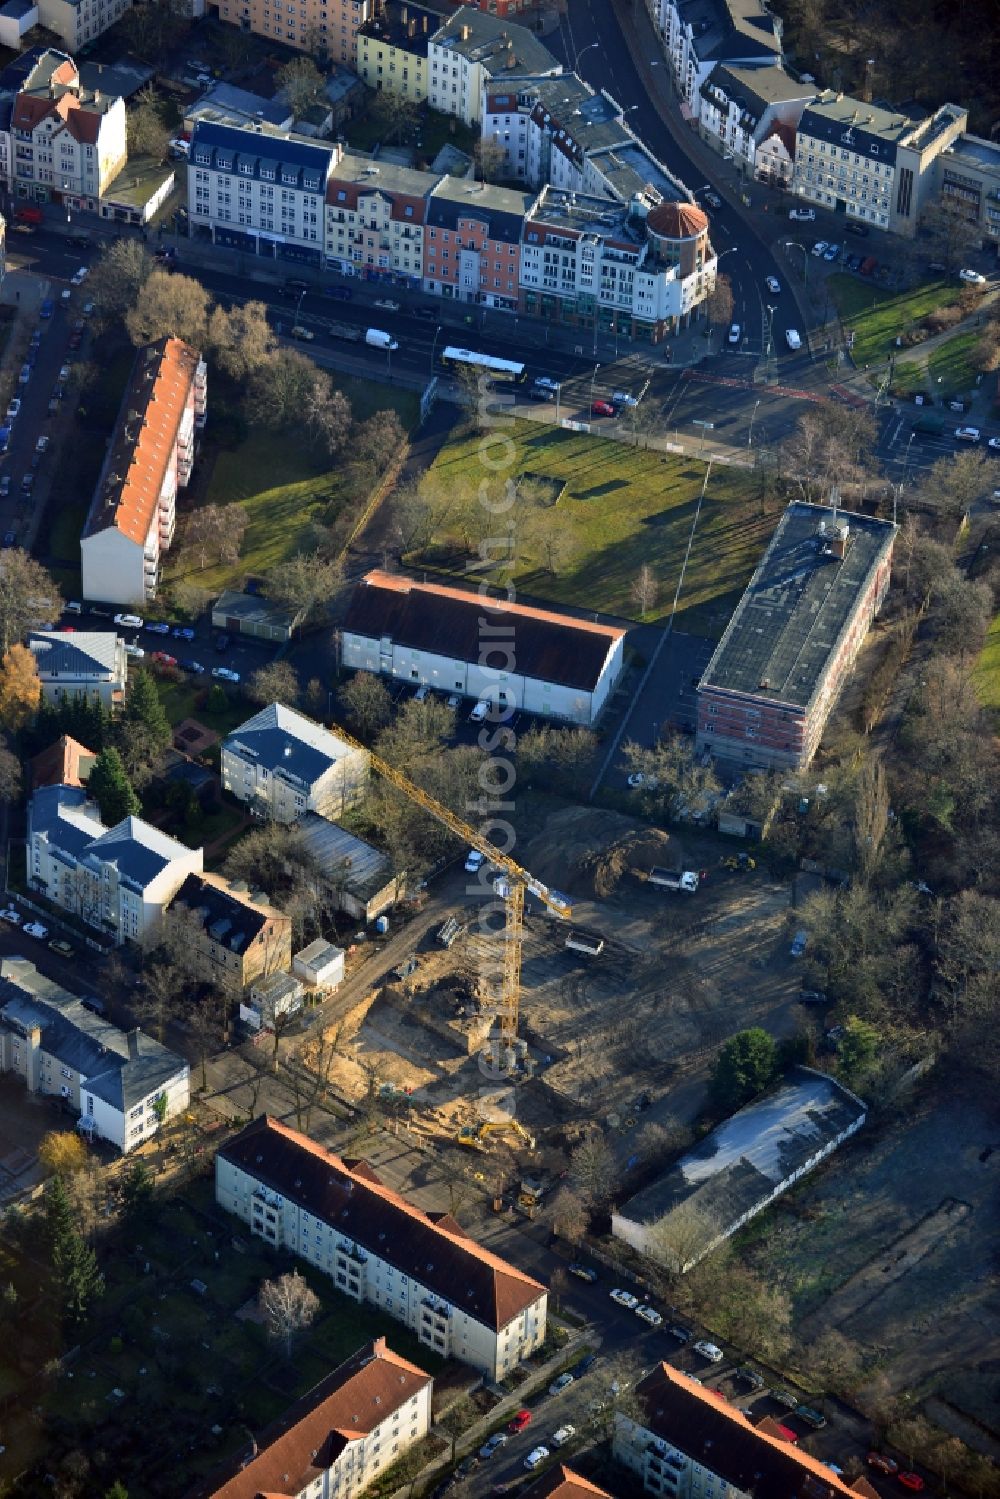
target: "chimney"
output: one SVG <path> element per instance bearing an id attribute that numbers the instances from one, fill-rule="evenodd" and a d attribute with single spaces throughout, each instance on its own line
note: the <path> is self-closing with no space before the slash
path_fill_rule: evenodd
<path id="1" fill-rule="evenodd" d="M 375 1338 L 373 1341 L 373 1351 L 376 1357 L 385 1356 L 387 1349 L 386 1338 L 384 1335 Z"/>
<path id="2" fill-rule="evenodd" d="M 470 28 L 466 23 L 461 28 L 461 40 L 466 43 L 469 39 L 470 33 Z"/>
<path id="3" fill-rule="evenodd" d="M 101 93 L 100 89 L 95 89 L 94 94 L 94 101 L 95 105 L 99 105 L 101 101 Z"/>
<path id="4" fill-rule="evenodd" d="M 137 1027 L 127 1032 L 128 1055 L 129 1061 L 135 1061 L 138 1057 L 138 1044 L 139 1028 Z"/>

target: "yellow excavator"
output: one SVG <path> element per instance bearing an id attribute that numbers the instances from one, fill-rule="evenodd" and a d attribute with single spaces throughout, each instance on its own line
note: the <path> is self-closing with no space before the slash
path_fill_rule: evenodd
<path id="1" fill-rule="evenodd" d="M 487 1149 L 487 1143 L 492 1135 L 510 1132 L 516 1135 L 529 1151 L 534 1150 L 536 1142 L 534 1137 L 514 1118 L 497 1121 L 484 1121 L 477 1125 L 467 1125 L 460 1128 L 456 1137 L 456 1143 L 473 1149 L 482 1150 Z"/>

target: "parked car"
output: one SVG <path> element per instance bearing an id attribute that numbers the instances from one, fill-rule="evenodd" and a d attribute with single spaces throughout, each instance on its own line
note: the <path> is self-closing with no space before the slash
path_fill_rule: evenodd
<path id="1" fill-rule="evenodd" d="M 574 1376 L 568 1372 L 564 1372 L 557 1377 L 549 1387 L 548 1392 L 550 1396 L 557 1396 L 574 1383 Z"/>
<path id="2" fill-rule="evenodd" d="M 704 1358 L 713 1363 L 718 1363 L 722 1361 L 724 1357 L 723 1351 L 716 1345 L 706 1340 L 699 1340 L 693 1344 L 694 1351 Z"/>
<path id="3" fill-rule="evenodd" d="M 414 695 L 414 700 L 418 702 L 423 702 L 427 700 L 431 693 L 431 687 L 427 684 L 421 684 L 417 689 Z"/>
<path id="4" fill-rule="evenodd" d="M 169 635 L 171 627 L 166 621 L 152 621 L 146 623 L 145 628 L 147 632 L 164 636 Z"/>
<path id="5" fill-rule="evenodd" d="M 987 447 L 992 451 L 1000 451 L 1000 437 L 993 437 L 988 440 Z"/>
<path id="6" fill-rule="evenodd" d="M 0 480 L 0 496 L 5 498 L 10 494 L 11 479 L 9 474 L 4 474 Z"/>
<path id="7" fill-rule="evenodd" d="M 549 403 L 554 402 L 556 398 L 555 393 L 545 388 L 537 387 L 530 387 L 526 393 L 529 400 L 538 403 Z"/>
<path id="8" fill-rule="evenodd" d="M 49 934 L 49 929 L 40 923 L 35 921 L 24 923 L 23 930 L 27 935 L 40 940 L 46 939 Z"/>
<path id="9" fill-rule="evenodd" d="M 48 449 L 50 445 L 50 437 L 46 435 L 41 435 L 36 441 L 35 448 L 35 452 L 39 454 L 44 454 Z"/>
<path id="10" fill-rule="evenodd" d="M 980 285 L 985 284 L 986 278 L 984 275 L 972 269 L 962 268 L 959 272 L 959 279 L 968 284 L 975 285 Z"/>
<path id="11" fill-rule="evenodd" d="M 568 1273 L 590 1284 L 596 1283 L 599 1278 L 597 1271 L 590 1267 L 577 1262 L 573 1262 L 568 1267 Z"/>
<path id="12" fill-rule="evenodd" d="M 48 943 L 50 950 L 66 958 L 72 958 L 74 955 L 74 950 L 70 943 L 63 939 L 55 939 Z"/>
<path id="13" fill-rule="evenodd" d="M 478 872 L 484 863 L 484 856 L 478 849 L 470 849 L 464 864 L 464 868 L 467 873 L 473 874 Z"/>
<path id="14" fill-rule="evenodd" d="M 139 659 L 143 659 L 145 655 L 144 649 L 134 642 L 126 642 L 124 645 L 124 651 L 130 658 Z"/>
<path id="15" fill-rule="evenodd" d="M 40 305 L 39 312 L 40 317 L 44 319 L 50 319 L 53 315 L 55 305 L 53 299 L 49 298 L 45 298 Z"/>
<path id="16" fill-rule="evenodd" d="M 291 330 L 290 336 L 294 339 L 301 341 L 310 342 L 314 340 L 315 336 L 313 331 L 301 325 L 295 325 Z"/>
<path id="17" fill-rule="evenodd" d="M 615 390 L 612 394 L 612 402 L 617 406 L 621 406 L 633 408 L 639 405 L 639 398 L 628 392 Z"/>
<path id="18" fill-rule="evenodd" d="M 745 1385 L 755 1392 L 764 1388 L 765 1382 L 762 1376 L 750 1366 L 743 1365 L 737 1370 L 734 1377 L 737 1382 Z"/>
<path id="19" fill-rule="evenodd" d="M 558 382 L 552 378 L 547 376 L 539 376 L 534 379 L 533 384 L 534 388 L 551 392 L 554 394 L 560 387 Z"/>
<path id="20" fill-rule="evenodd" d="M 196 676 L 204 675 L 206 671 L 206 667 L 196 660 L 190 659 L 180 659 L 177 664 L 182 670 Z"/>
<path id="21" fill-rule="evenodd" d="M 194 629 L 188 626 L 174 626 L 171 631 L 172 638 L 189 642 L 195 640 L 195 633 Z"/>
<path id="22" fill-rule="evenodd" d="M 722 207 L 722 201 L 719 195 L 713 191 L 709 191 L 705 193 L 705 200 L 712 208 L 719 209 Z"/>
<path id="23" fill-rule="evenodd" d="M 573 1367 L 572 1371 L 575 1379 L 579 1380 L 586 1374 L 587 1374 L 597 1361 L 597 1355 L 593 1353 L 588 1353 Z"/>
<path id="24" fill-rule="evenodd" d="M 170 667 L 174 667 L 178 665 L 177 658 L 164 651 L 154 651 L 151 655 L 151 660 L 161 666 Z"/>
<path id="25" fill-rule="evenodd" d="M 767 290 L 773 294 L 780 294 L 782 288 L 780 282 L 776 277 L 770 275 L 765 278 L 765 285 Z"/>
<path id="26" fill-rule="evenodd" d="M 857 221 L 852 220 L 847 223 L 845 227 L 847 232 L 860 237 L 868 237 L 870 231 L 868 226 Z"/>
<path id="27" fill-rule="evenodd" d="M 70 282 L 72 286 L 81 286 L 89 274 L 89 267 L 81 267 L 70 277 Z"/>
<path id="28" fill-rule="evenodd" d="M 484 1460 L 489 1460 L 508 1440 L 508 1435 L 499 1431 L 491 1435 L 479 1450 L 479 1457 Z"/>
<path id="29" fill-rule="evenodd" d="M 802 1004 L 811 1005 L 824 1005 L 830 1002 L 825 992 L 813 990 L 802 990 L 798 996 L 798 1002 Z"/>
<path id="30" fill-rule="evenodd" d="M 913 1492 L 921 1492 L 925 1487 L 925 1483 L 922 1477 L 914 1472 L 910 1471 L 900 1471 L 897 1476 L 898 1481 L 901 1486 L 906 1489 Z"/>
<path id="31" fill-rule="evenodd" d="M 802 343 L 801 336 L 796 329 L 791 328 L 786 330 L 785 336 L 787 345 L 790 350 L 795 351 L 800 350 Z"/>
<path id="32" fill-rule="evenodd" d="M 15 421 L 20 412 L 21 406 L 21 398 L 15 397 L 10 400 L 6 413 L 6 420 L 8 424 Z"/>
<path id="33" fill-rule="evenodd" d="M 808 934 L 803 928 L 796 932 L 790 947 L 790 955 L 794 958 L 801 957 L 805 950 L 808 940 Z"/>
<path id="34" fill-rule="evenodd" d="M 557 1448 L 561 1447 L 571 1440 L 576 1433 L 576 1428 L 571 1424 L 568 1423 L 554 1432 L 551 1438 L 552 1445 Z"/>
<path id="35" fill-rule="evenodd" d="M 846 269 L 852 272 L 858 272 L 862 263 L 862 256 L 857 254 L 851 254 L 844 260 L 844 265 Z"/>
<path id="36" fill-rule="evenodd" d="M 822 258 L 825 254 L 828 247 L 828 242 L 821 240 L 813 245 L 811 253 L 818 258 Z"/>
<path id="37" fill-rule="evenodd" d="M 508 1430 L 513 1434 L 518 1433 L 525 1429 L 532 1419 L 532 1412 L 526 1409 L 520 1409 L 508 1423 Z"/>
<path id="38" fill-rule="evenodd" d="M 231 639 L 229 635 L 225 633 L 221 633 L 215 637 L 214 645 L 216 652 L 223 653 L 229 649 L 231 643 Z"/>
<path id="39" fill-rule="evenodd" d="M 799 1403 L 798 1397 L 791 1392 L 781 1387 L 771 1390 L 771 1398 L 777 1403 L 785 1408 L 794 1410 Z"/>
<path id="40" fill-rule="evenodd" d="M 58 374 L 58 381 L 63 384 L 70 378 L 71 372 L 71 367 L 68 363 L 64 363 L 61 367 Z"/>
<path id="41" fill-rule="evenodd" d="M 727 340 L 730 346 L 738 346 L 741 339 L 741 328 L 739 324 L 734 322 L 730 327 Z"/>
<path id="42" fill-rule="evenodd" d="M 894 1459 L 876 1451 L 872 1451 L 867 1454 L 866 1461 L 868 1466 L 889 1476 L 895 1476 L 899 1470 L 899 1465 Z"/>
<path id="43" fill-rule="evenodd" d="M 611 1290 L 609 1294 L 611 1299 L 617 1304 L 627 1309 L 634 1311 L 639 1304 L 638 1298 L 631 1293 L 621 1289 L 617 1288 Z"/>
<path id="44" fill-rule="evenodd" d="M 972 443 L 978 443 L 982 434 L 978 428 L 971 426 L 963 426 L 955 430 L 954 434 L 955 440 Z"/>
<path id="45" fill-rule="evenodd" d="M 59 412 L 61 404 L 58 398 L 53 397 L 48 401 L 47 414 L 50 416 L 54 416 Z"/>
<path id="46" fill-rule="evenodd" d="M 490 710 L 490 704 L 488 700 L 480 699 L 474 706 L 470 713 L 470 721 L 477 723 L 483 722 L 489 714 Z"/>
<path id="47" fill-rule="evenodd" d="M 523 1464 L 526 1469 L 531 1470 L 535 1469 L 546 1459 L 550 1456 L 550 1452 L 548 1448 L 542 1444 L 533 1449 L 526 1457 Z"/>
<path id="48" fill-rule="evenodd" d="M 19 926 L 22 920 L 21 915 L 13 906 L 0 911 L 0 920 L 4 921 L 12 925 Z"/>
<path id="49" fill-rule="evenodd" d="M 591 415 L 601 417 L 611 417 L 616 414 L 614 406 L 609 402 L 605 400 L 595 400 L 591 405 Z"/>
<path id="50" fill-rule="evenodd" d="M 814 222 L 816 218 L 815 210 L 810 208 L 792 208 L 789 212 L 788 216 L 790 221 L 799 222 Z"/>
<path id="51" fill-rule="evenodd" d="M 837 243 L 830 243 L 827 248 L 824 254 L 824 259 L 828 262 L 832 262 L 836 261 L 840 254 L 841 246 Z"/>
<path id="52" fill-rule="evenodd" d="M 391 298 L 380 298 L 373 303 L 376 308 L 393 312 L 397 312 L 401 311 L 399 302 Z"/>
<path id="53" fill-rule="evenodd" d="M 237 685 L 240 681 L 240 674 L 234 670 L 223 666 L 217 666 L 212 669 L 212 676 L 217 679 Z"/>
<path id="54" fill-rule="evenodd" d="M 122 627 L 139 629 L 143 628 L 143 619 L 137 615 L 125 612 L 118 613 L 113 616 L 113 623 Z"/>
<path id="55" fill-rule="evenodd" d="M 814 1429 L 821 1429 L 827 1425 L 827 1419 L 823 1414 L 812 1407 L 803 1404 L 795 1407 L 794 1414 L 797 1418 Z"/>
<path id="56" fill-rule="evenodd" d="M 446 707 L 455 711 L 461 705 L 462 699 L 460 694 L 450 694 L 446 700 Z"/>
<path id="57" fill-rule="evenodd" d="M 636 1315 L 650 1326 L 657 1327 L 661 1326 L 663 1321 L 662 1315 L 652 1307 L 644 1304 L 636 1308 Z"/>
<path id="58" fill-rule="evenodd" d="M 675 1324 L 670 1325 L 667 1329 L 668 1334 L 680 1343 L 685 1344 L 692 1338 L 692 1332 L 680 1324 Z"/>
<path id="59" fill-rule="evenodd" d="M 23 493 L 30 494 L 33 488 L 34 482 L 34 474 L 30 472 L 22 476 L 21 485 L 21 489 Z"/>
<path id="60" fill-rule="evenodd" d="M 9 549 L 15 547 L 17 543 L 17 536 L 15 531 L 8 531 L 3 534 L 1 545 L 3 549 Z"/>
<path id="61" fill-rule="evenodd" d="M 91 318 L 94 314 L 96 310 L 96 305 L 93 300 L 88 300 L 82 305 L 81 312 L 84 318 Z"/>

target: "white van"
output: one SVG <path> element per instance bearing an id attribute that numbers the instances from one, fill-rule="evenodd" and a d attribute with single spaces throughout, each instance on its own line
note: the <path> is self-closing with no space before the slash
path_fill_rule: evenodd
<path id="1" fill-rule="evenodd" d="M 64 613 L 75 615 L 82 615 L 83 611 L 82 603 L 75 601 L 68 601 L 64 606 Z"/>
<path id="2" fill-rule="evenodd" d="M 389 351 L 396 351 L 399 347 L 399 343 L 386 332 L 370 327 L 366 332 L 365 337 L 366 344 Z"/>
<path id="3" fill-rule="evenodd" d="M 482 723 L 488 717 L 491 707 L 489 700 L 480 698 L 474 706 L 470 714 L 470 721 L 476 723 Z"/>

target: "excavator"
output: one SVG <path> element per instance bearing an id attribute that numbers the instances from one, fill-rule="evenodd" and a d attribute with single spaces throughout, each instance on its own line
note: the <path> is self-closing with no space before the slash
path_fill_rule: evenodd
<path id="1" fill-rule="evenodd" d="M 534 1151 L 536 1140 L 514 1117 L 505 1120 L 491 1121 L 484 1121 L 476 1125 L 467 1125 L 460 1128 L 456 1137 L 456 1143 L 480 1151 L 488 1149 L 488 1141 L 494 1134 L 513 1133 L 521 1140 L 527 1150 Z"/>

